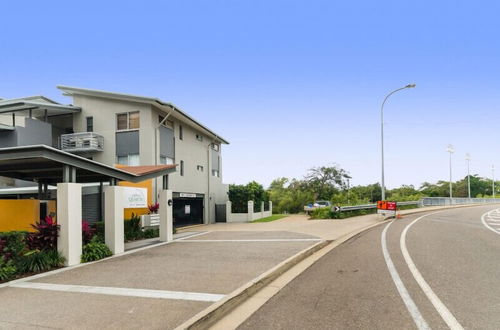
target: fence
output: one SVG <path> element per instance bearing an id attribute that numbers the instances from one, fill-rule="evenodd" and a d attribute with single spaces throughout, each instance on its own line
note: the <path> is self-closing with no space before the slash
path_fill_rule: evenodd
<path id="1" fill-rule="evenodd" d="M 255 213 L 254 208 L 254 201 L 248 201 L 248 209 L 247 213 L 232 213 L 232 204 L 229 200 L 226 203 L 226 222 L 249 222 L 263 218 L 268 217 L 272 215 L 272 203 L 273 202 L 269 201 L 269 206 L 265 212 L 265 206 L 263 201 L 261 204 L 260 211 Z"/>
<path id="2" fill-rule="evenodd" d="M 441 206 L 452 205 L 473 204 L 499 203 L 500 203 L 500 199 L 486 198 L 459 198 L 439 197 L 424 197 L 419 202 L 421 207 L 424 206 Z"/>

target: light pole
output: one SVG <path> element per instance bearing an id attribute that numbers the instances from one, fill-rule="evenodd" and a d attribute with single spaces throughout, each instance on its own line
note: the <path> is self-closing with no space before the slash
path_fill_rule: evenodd
<path id="1" fill-rule="evenodd" d="M 467 170 L 468 176 L 467 174 L 468 182 L 468 197 L 470 200 L 471 196 L 470 179 L 470 162 L 471 158 L 469 153 L 466 153 L 466 155 L 465 159 L 467 162 Z"/>
<path id="2" fill-rule="evenodd" d="M 408 88 L 412 88 L 416 87 L 416 84 L 409 84 L 405 86 L 392 91 L 385 98 L 381 106 L 381 184 L 382 200 L 385 200 L 385 186 L 384 165 L 384 114 L 383 109 L 384 111 L 384 106 L 388 98 L 393 94 L 397 92 Z"/>
<path id="3" fill-rule="evenodd" d="M 494 165 L 491 166 L 492 172 L 492 196 L 494 200 L 495 197 L 495 184 L 494 169 L 495 171 Z"/>
<path id="4" fill-rule="evenodd" d="M 449 183 L 449 190 L 450 202 L 450 206 L 452 203 L 452 154 L 454 153 L 454 149 L 453 145 L 449 144 L 447 148 L 447 152 L 449 152 L 449 172 L 450 176 Z"/>

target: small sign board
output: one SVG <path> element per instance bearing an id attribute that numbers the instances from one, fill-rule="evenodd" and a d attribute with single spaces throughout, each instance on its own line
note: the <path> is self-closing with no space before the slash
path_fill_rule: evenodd
<path id="1" fill-rule="evenodd" d="M 397 203 L 395 202 L 383 201 L 378 201 L 377 204 L 377 212 L 378 214 L 389 215 L 396 215 L 397 205 Z"/>
<path id="2" fill-rule="evenodd" d="M 190 214 L 190 205 L 185 205 L 185 213 L 186 215 Z"/>
<path id="3" fill-rule="evenodd" d="M 179 195 L 180 197 L 189 198 L 196 198 L 196 194 L 194 193 L 180 193 Z"/>
<path id="4" fill-rule="evenodd" d="M 123 192 L 123 203 L 124 208 L 148 208 L 147 201 L 147 188 L 124 187 Z"/>

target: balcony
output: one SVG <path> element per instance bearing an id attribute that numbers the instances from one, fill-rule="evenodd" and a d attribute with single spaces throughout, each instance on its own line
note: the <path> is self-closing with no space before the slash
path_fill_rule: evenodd
<path id="1" fill-rule="evenodd" d="M 66 134 L 60 136 L 60 149 L 67 152 L 76 153 L 88 153 L 99 152 L 103 151 L 104 139 L 102 135 L 92 132 L 84 132 L 80 133 Z"/>

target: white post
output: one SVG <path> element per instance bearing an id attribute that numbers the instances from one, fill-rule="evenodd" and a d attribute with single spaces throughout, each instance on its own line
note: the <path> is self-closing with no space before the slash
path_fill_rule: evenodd
<path id="1" fill-rule="evenodd" d="M 231 218 L 232 210 L 232 205 L 231 201 L 227 201 L 226 204 L 226 222 L 231 222 L 232 216 Z"/>
<path id="2" fill-rule="evenodd" d="M 125 188 L 121 186 L 104 186 L 105 208 L 104 212 L 105 216 L 105 244 L 109 247 L 113 254 L 119 254 L 124 252 L 124 210 L 123 201 Z"/>
<path id="3" fill-rule="evenodd" d="M 253 219 L 254 206 L 254 202 L 252 201 L 248 201 L 248 208 L 247 212 L 248 218 L 247 218 L 250 223 Z"/>
<path id="4" fill-rule="evenodd" d="M 264 206 L 265 204 L 262 200 L 261 205 L 261 218 L 264 218 Z"/>
<path id="5" fill-rule="evenodd" d="M 161 190 L 160 193 L 159 203 L 160 205 L 159 211 L 160 217 L 160 241 L 167 242 L 173 241 L 173 209 L 172 202 L 173 204 L 172 195 L 172 190 Z M 168 204 L 170 200 L 170 205 Z"/>
<path id="6" fill-rule="evenodd" d="M 273 214 L 272 210 L 273 206 L 272 201 L 269 201 L 269 209 L 271 216 Z"/>
<path id="7" fill-rule="evenodd" d="M 58 246 L 58 251 L 65 257 L 65 266 L 71 266 L 81 263 L 82 245 L 82 185 L 75 183 L 57 183 L 57 222 L 60 226 L 60 230 L 57 242 Z"/>

